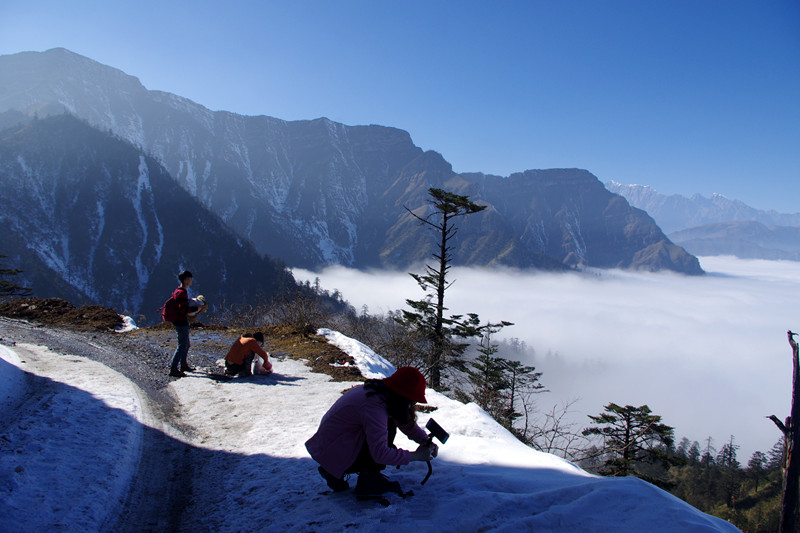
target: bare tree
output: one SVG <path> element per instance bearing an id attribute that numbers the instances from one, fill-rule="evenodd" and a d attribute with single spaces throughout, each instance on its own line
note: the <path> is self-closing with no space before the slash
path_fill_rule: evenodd
<path id="1" fill-rule="evenodd" d="M 581 432 L 582 428 L 578 423 L 570 420 L 568 416 L 572 406 L 579 400 L 575 399 L 559 405 L 555 403 L 549 411 L 541 413 L 542 420 L 532 424 L 528 420 L 526 411 L 525 429 L 529 434 L 527 440 L 534 448 L 540 451 L 553 454 L 569 460 L 577 461 L 585 458 L 588 440 Z"/>
<path id="2" fill-rule="evenodd" d="M 774 414 L 769 417 L 776 425 L 783 434 L 784 442 L 783 495 L 781 511 L 780 533 L 796 532 L 800 476 L 800 459 L 793 455 L 794 447 L 800 440 L 800 423 L 795 422 L 800 420 L 800 393 L 798 389 L 798 380 L 800 376 L 800 368 L 798 344 L 793 338 L 798 334 L 788 330 L 787 335 L 793 354 L 792 358 L 793 368 L 792 401 L 790 416 L 782 423 Z"/>

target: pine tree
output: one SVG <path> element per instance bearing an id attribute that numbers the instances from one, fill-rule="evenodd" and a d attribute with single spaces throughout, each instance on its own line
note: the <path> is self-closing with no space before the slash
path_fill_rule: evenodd
<path id="1" fill-rule="evenodd" d="M 760 482 L 764 475 L 767 465 L 767 456 L 761 451 L 754 452 L 749 461 L 747 467 L 747 475 L 753 480 L 754 486 L 754 491 L 758 492 Z"/>
<path id="2" fill-rule="evenodd" d="M 484 346 L 483 341 L 479 351 L 481 355 L 469 363 L 466 373 L 473 386 L 472 400 L 499 421 L 500 415 L 504 408 L 502 400 L 502 392 L 508 388 L 508 382 L 504 373 L 504 359 L 493 356 L 497 351 L 496 345 Z"/>
<path id="3" fill-rule="evenodd" d="M 536 372 L 535 367 L 522 365 L 520 361 L 504 360 L 505 372 L 509 386 L 508 391 L 507 407 L 501 419 L 501 423 L 509 429 L 513 428 L 514 421 L 522 416 L 522 413 L 517 412 L 516 407 L 520 398 L 525 394 L 545 392 L 544 385 L 539 382 L 542 372 Z"/>
<path id="4" fill-rule="evenodd" d="M 701 456 L 700 447 L 699 443 L 697 441 L 693 441 L 687 453 L 687 459 L 690 465 L 694 465 L 698 464 Z"/>
<path id="5" fill-rule="evenodd" d="M 701 462 L 704 468 L 709 471 L 712 466 L 716 464 L 715 459 L 716 448 L 713 445 L 713 439 L 709 436 L 706 440 L 706 447 L 701 457 Z"/>
<path id="6" fill-rule="evenodd" d="M 734 444 L 734 438 L 732 435 L 729 442 L 725 444 L 717 455 L 716 459 L 717 465 L 728 468 L 739 468 L 740 465 L 737 459 L 737 451 L 741 446 Z"/>
<path id="7" fill-rule="evenodd" d="M 669 469 L 669 462 L 662 446 L 670 446 L 673 441 L 674 428 L 661 423 L 661 416 L 653 415 L 647 405 L 636 407 L 628 405 L 623 407 L 611 402 L 604 407 L 605 412 L 596 416 L 588 415 L 595 425 L 584 430 L 582 434 L 602 436 L 604 443 L 604 447 L 610 458 L 607 462 L 604 474 L 616 476 L 636 475 L 640 477 L 646 477 L 636 466 L 641 463 L 658 463 Z"/>
<path id="8" fill-rule="evenodd" d="M 785 457 L 786 453 L 785 448 L 785 442 L 783 438 L 780 438 L 773 446 L 768 453 L 768 457 L 767 468 L 771 471 L 781 471 L 785 466 Z"/>
<path id="9" fill-rule="evenodd" d="M 688 452 L 691 445 L 690 441 L 687 437 L 683 437 L 680 442 L 675 451 L 675 456 L 687 462 L 689 458 L 688 456 Z"/>
<path id="10" fill-rule="evenodd" d="M 535 371 L 535 367 L 524 366 L 521 362 L 495 356 L 499 347 L 491 341 L 492 335 L 501 328 L 513 324 L 505 322 L 483 325 L 480 329 L 484 333 L 478 350 L 481 355 L 469 363 L 466 373 L 472 385 L 472 393 L 461 393 L 465 400 L 477 403 L 502 425 L 514 432 L 514 421 L 523 415 L 515 409 L 522 394 L 539 392 L 545 387 L 538 381 L 542 373 Z"/>
<path id="11" fill-rule="evenodd" d="M 433 212 L 425 217 L 420 217 L 407 208 L 409 213 L 438 234 L 437 251 L 433 256 L 437 261 L 434 266 L 426 265 L 424 274 L 410 274 L 427 294 L 422 300 L 406 300 L 411 310 L 403 310 L 402 325 L 421 334 L 431 344 L 423 362 L 430 387 L 441 390 L 443 373 L 448 367 L 461 365 L 461 358 L 468 344 L 458 340 L 480 336 L 480 321 L 477 314 L 445 316 L 445 292 L 453 283 L 447 279 L 453 259 L 451 241 L 457 232 L 453 219 L 482 211 L 487 206 L 480 206 L 471 202 L 467 196 L 462 196 L 439 189 L 431 188 L 429 194 Z"/>
<path id="12" fill-rule="evenodd" d="M 740 481 L 740 465 L 737 459 L 737 451 L 740 447 L 734 444 L 734 438 L 732 435 L 729 442 L 724 445 L 717 456 L 716 462 L 721 471 L 721 484 L 722 495 L 725 501 L 726 507 L 732 508 L 736 497 L 738 497 Z"/>

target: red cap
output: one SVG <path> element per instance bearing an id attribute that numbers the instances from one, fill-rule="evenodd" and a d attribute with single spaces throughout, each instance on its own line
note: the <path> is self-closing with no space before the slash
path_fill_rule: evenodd
<path id="1" fill-rule="evenodd" d="M 382 380 L 389 389 L 417 403 L 427 403 L 425 396 L 426 382 L 424 377 L 419 370 L 413 367 L 402 367 L 389 377 Z"/>

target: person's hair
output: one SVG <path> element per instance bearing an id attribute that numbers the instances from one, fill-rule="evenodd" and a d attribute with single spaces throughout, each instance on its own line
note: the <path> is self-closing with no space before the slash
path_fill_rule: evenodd
<path id="1" fill-rule="evenodd" d="M 250 333 L 245 333 L 241 335 L 241 337 L 246 338 L 253 338 L 258 341 L 256 342 L 263 343 L 264 341 L 264 336 L 262 332 L 257 332 L 252 334 Z"/>
<path id="2" fill-rule="evenodd" d="M 187 278 L 193 278 L 193 276 L 191 272 L 187 270 L 183 270 L 185 271 L 180 272 L 178 276 L 179 281 L 182 282 Z"/>
<path id="3" fill-rule="evenodd" d="M 364 386 L 368 396 L 378 394 L 384 399 L 389 416 L 400 426 L 416 421 L 415 402 L 391 390 L 384 384 L 383 380 L 377 379 L 370 379 L 365 382 Z"/>

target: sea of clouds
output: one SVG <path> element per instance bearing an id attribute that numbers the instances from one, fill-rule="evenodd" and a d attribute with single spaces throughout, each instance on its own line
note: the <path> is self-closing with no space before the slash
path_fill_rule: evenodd
<path id="1" fill-rule="evenodd" d="M 456 280 L 445 296 L 449 314 L 478 312 L 483 322 L 506 320 L 516 324 L 503 330 L 497 338 L 518 338 L 531 349 L 523 362 L 543 372 L 541 381 L 550 392 L 540 395 L 536 405 L 543 411 L 573 400 L 570 416 L 581 425 L 589 425 L 587 415 L 599 414 L 609 402 L 625 405 L 647 405 L 674 429 L 678 441 L 684 436 L 702 443 L 710 436 L 717 451 L 734 435 L 740 463 L 745 464 L 754 450 L 769 451 L 781 435 L 767 416 L 774 414 L 782 420 L 790 413 L 792 380 L 791 351 L 786 335 L 787 330 L 800 331 L 800 262 L 745 260 L 728 257 L 702 257 L 700 262 L 708 274 L 697 278 L 669 273 L 640 273 L 615 270 L 560 274 L 527 272 L 505 269 L 454 268 L 449 279 Z M 319 278 L 323 289 L 338 289 L 357 310 L 366 305 L 372 315 L 403 308 L 407 298 L 420 299 L 423 293 L 407 272 L 359 271 L 334 266 L 317 273 L 295 269 L 294 274 L 299 281 Z"/>

